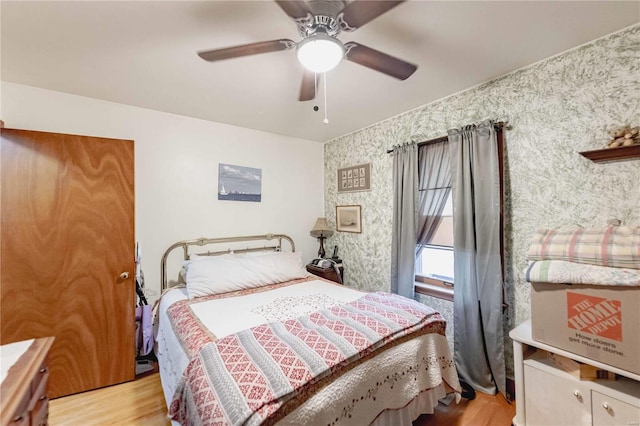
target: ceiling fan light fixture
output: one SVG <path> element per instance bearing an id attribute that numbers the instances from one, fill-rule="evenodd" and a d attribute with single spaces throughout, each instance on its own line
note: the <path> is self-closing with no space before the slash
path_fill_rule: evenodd
<path id="1" fill-rule="evenodd" d="M 297 49 L 297 56 L 300 63 L 308 70 L 318 73 L 324 73 L 336 67 L 344 57 L 344 48 L 341 42 L 336 38 L 323 34 L 315 34 L 300 42 Z"/>

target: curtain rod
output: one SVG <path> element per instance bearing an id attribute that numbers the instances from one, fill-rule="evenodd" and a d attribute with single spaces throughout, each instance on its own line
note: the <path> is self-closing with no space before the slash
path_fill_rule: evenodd
<path id="1" fill-rule="evenodd" d="M 417 143 L 417 147 L 428 145 L 444 142 L 448 140 L 448 136 L 442 136 L 440 137 L 439 137 L 424 141 Z M 510 127 L 507 122 L 501 122 L 503 121 L 494 123 L 494 128 L 497 130 L 502 130 L 503 128 L 510 129 Z M 388 153 L 392 153 L 394 149 L 391 149 L 386 151 L 388 155 Z"/>

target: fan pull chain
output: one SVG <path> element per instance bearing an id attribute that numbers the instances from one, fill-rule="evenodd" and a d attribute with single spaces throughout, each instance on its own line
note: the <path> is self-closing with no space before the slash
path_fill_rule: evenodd
<path id="1" fill-rule="evenodd" d="M 317 96 L 318 88 L 318 76 L 317 72 L 314 71 L 314 96 Z"/>
<path id="2" fill-rule="evenodd" d="M 324 72 L 324 114 L 325 114 L 323 122 L 326 124 L 330 123 L 329 122 L 327 114 L 327 74 L 328 73 Z"/>

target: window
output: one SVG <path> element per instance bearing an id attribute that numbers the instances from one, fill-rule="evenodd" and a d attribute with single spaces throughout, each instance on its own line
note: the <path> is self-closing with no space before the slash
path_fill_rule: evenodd
<path id="1" fill-rule="evenodd" d="M 415 269 L 415 291 L 424 294 L 453 301 L 454 276 L 453 223 L 452 212 L 453 200 L 450 179 L 446 174 L 451 171 L 447 168 L 448 162 L 437 150 L 427 151 L 423 154 L 422 148 L 430 145 L 436 147 L 446 137 L 420 143 L 419 154 L 418 174 L 420 193 L 428 195 L 426 199 L 419 197 L 419 201 L 424 207 L 421 218 L 425 219 L 433 225 L 434 212 L 428 217 L 428 208 L 439 208 L 437 203 L 442 203 L 442 197 L 447 193 L 447 198 L 435 231 L 430 237 L 423 233 L 426 227 L 419 230 L 418 241 L 422 241 L 422 250 L 416 260 Z M 498 126 L 497 131 L 498 164 L 500 183 L 500 252 L 502 268 L 504 272 L 504 238 L 503 234 L 504 214 L 504 157 L 503 153 L 504 145 L 502 126 Z"/>
<path id="2" fill-rule="evenodd" d="M 421 275 L 453 284 L 454 273 L 453 256 L 453 230 L 452 207 L 452 197 L 450 192 L 445 205 L 438 228 L 428 244 L 422 250 L 421 254 L 417 260 L 416 272 Z"/>
<path id="3" fill-rule="evenodd" d="M 452 287 L 454 282 L 454 261 L 453 242 L 452 193 L 450 192 L 441 216 L 441 220 L 435 233 L 427 245 L 423 247 L 420 255 L 416 260 L 416 281 L 434 285 Z"/>
<path id="4" fill-rule="evenodd" d="M 416 250 L 419 254 L 416 259 L 415 280 L 420 283 L 415 286 L 415 290 L 433 296 L 452 300 L 454 275 L 453 260 L 454 255 L 453 244 L 453 199 L 451 195 L 451 177 L 448 139 L 444 138 L 419 147 L 418 154 L 418 192 L 417 196 L 418 216 L 416 243 Z"/>

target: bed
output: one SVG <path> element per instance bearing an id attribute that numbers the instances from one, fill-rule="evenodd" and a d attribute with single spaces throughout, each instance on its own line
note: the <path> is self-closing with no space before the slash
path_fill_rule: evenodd
<path id="1" fill-rule="evenodd" d="M 169 416 L 174 424 L 205 425 L 211 424 L 346 425 L 408 425 L 422 413 L 431 413 L 440 399 L 448 395 L 460 400 L 460 386 L 445 334 L 446 324 L 438 312 L 413 300 L 386 293 L 363 293 L 306 273 L 291 237 L 279 233 L 255 236 L 182 241 L 172 245 L 163 256 L 161 270 L 163 294 L 157 306 L 156 353 Z M 168 259 L 175 249 L 182 249 L 183 266 L 174 276 L 183 278 L 169 282 Z"/>

